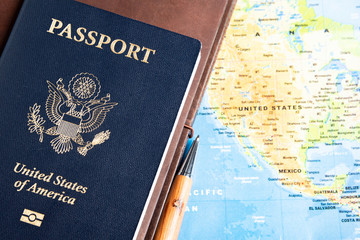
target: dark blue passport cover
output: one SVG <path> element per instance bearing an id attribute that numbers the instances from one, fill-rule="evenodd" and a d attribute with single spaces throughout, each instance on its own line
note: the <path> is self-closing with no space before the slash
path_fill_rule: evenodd
<path id="1" fill-rule="evenodd" d="M 165 154 L 189 87 L 189 82 L 200 51 L 200 43 L 196 40 L 69 0 L 26 0 L 0 60 L 0 158 L 0 200 L 1 216 L 0 235 L 2 239 L 130 239 L 134 237 L 157 172 Z"/>

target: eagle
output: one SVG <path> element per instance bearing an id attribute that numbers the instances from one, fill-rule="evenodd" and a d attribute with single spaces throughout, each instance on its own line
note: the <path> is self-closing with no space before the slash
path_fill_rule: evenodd
<path id="1" fill-rule="evenodd" d="M 73 149 L 72 141 L 80 145 L 91 145 L 91 142 L 85 143 L 81 135 L 83 133 L 89 133 L 100 127 L 104 121 L 108 112 L 119 103 L 114 102 L 110 102 L 110 93 L 100 99 L 93 98 L 89 100 L 89 97 L 86 99 L 77 98 L 76 96 L 72 96 L 70 91 L 64 88 L 63 80 L 61 77 L 56 83 L 56 85 L 49 81 L 47 81 L 49 93 L 47 98 L 45 107 L 47 116 L 55 126 L 46 130 L 45 133 L 49 135 L 58 136 L 50 141 L 53 148 L 58 154 L 62 154 L 68 152 Z M 80 89 L 84 94 L 90 91 L 88 85 Z"/>

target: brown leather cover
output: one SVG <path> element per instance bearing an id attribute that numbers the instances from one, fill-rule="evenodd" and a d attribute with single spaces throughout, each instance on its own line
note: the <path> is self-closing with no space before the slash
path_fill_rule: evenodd
<path id="1" fill-rule="evenodd" d="M 21 7 L 23 0 L 4 0 L 0 1 L 0 53 L 1 53 L 3 49 L 7 39 L 11 31 L 11 29 L 16 19 L 18 13 Z"/>
<path id="2" fill-rule="evenodd" d="M 179 125 L 185 123 L 191 126 L 194 119 L 198 108 L 219 47 L 236 0 L 121 0 L 76 0 L 84 3 L 118 14 L 185 35 L 198 39 L 202 42 L 201 59 L 190 91 L 185 103 L 184 109 L 179 121 Z M 180 126 L 175 129 L 174 137 L 164 164 L 162 168 L 139 232 L 137 239 L 152 239 L 158 221 L 170 186 L 186 144 L 188 136 L 188 130 Z M 23 0 L 0 0 L 0 52 L 2 50 L 14 23 Z"/>

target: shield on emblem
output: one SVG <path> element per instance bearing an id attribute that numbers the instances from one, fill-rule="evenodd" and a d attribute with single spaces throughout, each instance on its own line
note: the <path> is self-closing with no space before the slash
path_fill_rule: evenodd
<path id="1" fill-rule="evenodd" d="M 67 114 L 63 114 L 62 118 L 57 128 L 57 133 L 60 134 L 64 135 L 71 138 L 75 138 L 79 130 L 81 122 L 82 119 L 77 117 L 72 116 Z"/>

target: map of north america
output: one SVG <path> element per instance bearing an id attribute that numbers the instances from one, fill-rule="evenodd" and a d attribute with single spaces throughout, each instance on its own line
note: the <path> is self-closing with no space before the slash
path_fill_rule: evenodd
<path id="1" fill-rule="evenodd" d="M 251 4 L 240 1 L 236 10 L 224 41 L 224 47 L 219 56 L 208 89 L 210 104 L 215 107 L 218 118 L 223 124 L 233 130 L 240 143 L 245 148 L 253 147 L 264 158 L 262 159 L 278 171 L 279 180 L 284 187 L 288 187 L 308 196 L 322 195 L 334 202 L 348 206 L 360 215 L 360 196 L 350 196 L 343 192 L 349 172 L 346 168 L 343 173 L 329 174 L 324 179 L 323 183 L 313 181 L 311 175 L 318 172 L 308 170 L 308 150 L 319 148 L 319 144 L 333 145 L 341 144 L 341 140 L 360 141 L 360 84 L 360 41 L 356 39 L 353 26 L 340 24 L 323 17 L 316 17 L 314 11 L 306 5 L 306 1 L 302 0 L 294 4 L 296 1 L 255 2 Z M 352 170 L 356 175 L 359 168 L 355 166 Z M 255 8 L 266 9 L 266 11 L 255 11 Z M 258 166 L 258 162 L 254 159 L 253 165 Z M 243 139 L 249 140 L 249 146 Z"/>
<path id="2" fill-rule="evenodd" d="M 201 137 L 197 162 L 194 171 L 194 184 L 179 239 L 360 239 L 360 34 L 360 2 L 352 0 L 342 2 L 333 0 L 322 1 L 318 0 L 278 0 L 238 0 L 228 27 L 195 122 L 194 128 Z"/>

